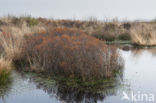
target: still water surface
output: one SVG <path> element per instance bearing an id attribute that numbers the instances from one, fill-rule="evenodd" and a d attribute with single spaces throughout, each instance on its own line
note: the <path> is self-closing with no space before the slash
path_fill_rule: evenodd
<path id="1" fill-rule="evenodd" d="M 55 81 L 47 82 L 41 78 L 29 75 L 24 75 L 20 73 L 14 71 L 12 75 L 13 77 L 13 81 L 11 85 L 5 90 L 3 94 L 1 92 L 0 97 L 0 103 L 67 103 L 65 102 L 72 103 L 131 103 L 130 101 L 126 100 L 120 100 L 123 96 L 123 90 L 129 96 L 133 92 L 137 94 L 140 93 L 146 93 L 149 97 L 149 93 L 150 94 L 156 95 L 156 88 L 155 90 L 156 84 L 156 62 L 156 49 L 140 49 L 136 50 L 132 49 L 134 50 L 123 51 L 125 50 L 120 50 L 122 57 L 124 58 L 125 64 L 122 79 L 121 77 L 119 78 L 120 84 L 121 85 L 117 85 L 114 87 L 106 88 L 106 89 L 102 94 L 98 94 L 84 93 L 77 91 L 73 90 L 61 91 L 59 88 L 59 86 L 55 85 Z M 156 103 L 156 99 L 154 102 L 145 102 L 147 101 L 135 102 L 136 103 Z M 39 79 L 34 79 L 34 78 L 38 78 Z"/>

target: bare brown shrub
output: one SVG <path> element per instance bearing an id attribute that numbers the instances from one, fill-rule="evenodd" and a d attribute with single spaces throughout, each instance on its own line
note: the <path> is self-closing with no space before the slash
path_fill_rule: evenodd
<path id="1" fill-rule="evenodd" d="M 70 77 L 79 77 L 85 80 L 97 79 L 100 78 L 109 77 L 113 76 L 115 71 L 119 70 L 120 66 L 122 65 L 122 61 L 118 52 L 116 48 L 114 47 L 107 46 L 104 42 L 87 35 L 82 32 L 78 30 L 72 29 L 62 28 L 58 28 L 53 30 L 43 34 L 44 33 L 34 35 L 27 37 L 27 44 L 25 48 L 26 55 L 32 63 L 36 63 L 36 59 L 37 61 L 39 65 L 39 66 L 35 66 L 33 67 L 38 67 L 33 70 L 41 71 L 45 71 L 51 73 L 55 75 L 62 75 Z M 39 68 L 40 65 L 43 68 Z"/>

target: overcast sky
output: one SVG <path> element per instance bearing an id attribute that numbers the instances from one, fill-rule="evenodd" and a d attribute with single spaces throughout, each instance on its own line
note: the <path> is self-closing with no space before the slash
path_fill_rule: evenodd
<path id="1" fill-rule="evenodd" d="M 87 18 L 91 16 L 96 17 L 99 19 L 110 18 L 114 18 L 116 17 L 120 19 L 127 19 L 132 20 L 141 19 L 145 19 L 147 20 L 152 19 L 156 17 L 156 0 L 0 0 L 0 16 L 2 16 L 10 14 L 18 16 L 21 15 L 31 15 L 37 17 L 41 16 L 42 17 L 51 17 L 60 19 L 62 18 L 66 19 L 67 18 L 73 18 L 78 19 Z"/>

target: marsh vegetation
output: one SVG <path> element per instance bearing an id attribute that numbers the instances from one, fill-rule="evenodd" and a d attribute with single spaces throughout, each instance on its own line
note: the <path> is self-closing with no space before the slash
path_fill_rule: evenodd
<path id="1" fill-rule="evenodd" d="M 8 62 L 16 68 L 21 71 L 25 71 L 40 72 L 45 73 L 50 76 L 58 77 L 60 81 L 64 78 L 68 78 L 64 83 L 72 84 L 73 82 L 77 85 L 81 82 L 87 82 L 88 86 L 86 84 L 85 86 L 89 87 L 89 84 L 95 84 L 96 80 L 101 79 L 97 82 L 103 82 L 102 78 L 103 79 L 110 79 L 115 77 L 117 73 L 121 70 L 123 65 L 123 61 L 116 47 L 107 45 L 104 41 L 99 40 L 99 39 L 92 36 L 92 31 L 100 26 L 105 27 L 108 33 L 110 28 L 111 32 L 110 36 L 111 35 L 115 36 L 113 31 L 116 31 L 116 24 L 109 24 L 101 23 L 97 21 L 86 21 L 58 20 L 50 20 L 41 18 L 23 17 L 19 18 L 15 17 L 0 18 L 0 34 L 1 54 L 3 54 L 3 58 Z M 69 83 L 67 81 L 73 81 Z"/>
<path id="2" fill-rule="evenodd" d="M 105 22 L 94 20 L 85 21 L 73 20 L 57 20 L 40 18 L 24 17 L 5 17 L 0 19 L 0 56 L 1 54 L 0 63 L 0 85 L 6 84 L 9 80 L 11 71 L 13 70 L 13 68 L 19 72 L 34 73 L 41 74 L 40 76 L 44 75 L 47 79 L 54 80 L 58 85 L 60 89 L 59 90 L 66 93 L 67 91 L 76 93 L 83 92 L 83 94 L 88 93 L 95 93 L 103 90 L 109 87 L 114 87 L 112 84 L 116 83 L 116 77 L 121 76 L 122 78 L 124 63 L 124 61 L 120 53 L 120 50 L 114 45 L 109 45 L 110 42 L 112 42 L 111 44 L 119 42 L 127 42 L 131 45 L 136 46 L 155 46 L 156 42 L 155 35 L 156 37 L 155 27 L 155 23 L 147 22 L 123 22 L 115 21 Z"/>

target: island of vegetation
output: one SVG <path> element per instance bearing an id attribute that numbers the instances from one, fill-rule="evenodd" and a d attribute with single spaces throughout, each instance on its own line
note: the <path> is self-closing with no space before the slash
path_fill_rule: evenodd
<path id="1" fill-rule="evenodd" d="M 13 67 L 16 70 L 23 72 L 31 72 L 40 73 L 56 80 L 57 82 L 67 86 L 71 86 L 74 88 L 84 88 L 88 90 L 98 88 L 99 90 L 99 85 L 103 84 L 107 81 L 113 81 L 117 74 L 122 73 L 122 69 L 124 62 L 121 57 L 119 51 L 115 46 L 109 45 L 109 43 L 116 43 L 117 40 L 120 43 L 128 43 L 134 46 L 156 46 L 156 34 L 155 25 L 154 21 L 150 22 L 134 22 L 104 21 L 106 22 L 95 20 L 59 20 L 40 18 L 34 18 L 29 16 L 21 17 L 7 16 L 9 17 L 1 17 L 0 20 L 0 78 L 0 85 L 6 84 L 10 77 L 10 73 Z"/>

